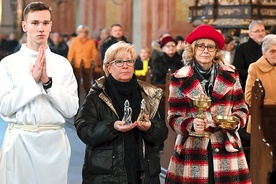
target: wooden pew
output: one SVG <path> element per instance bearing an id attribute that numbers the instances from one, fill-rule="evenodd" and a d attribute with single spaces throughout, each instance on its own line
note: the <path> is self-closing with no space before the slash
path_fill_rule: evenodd
<path id="1" fill-rule="evenodd" d="M 85 68 L 84 65 L 81 65 L 83 74 L 82 77 L 83 75 L 83 86 L 85 90 L 85 91 L 87 95 L 94 81 L 95 77 L 94 74 L 95 76 L 95 67 L 93 59 L 90 63 L 90 67 L 89 68 Z"/>
<path id="2" fill-rule="evenodd" d="M 105 75 L 103 69 L 103 68 L 100 61 L 98 61 L 98 64 L 96 61 L 92 60 L 91 67 L 93 67 L 93 76 L 92 81 L 91 83 L 93 84 L 95 80 Z"/>
<path id="3" fill-rule="evenodd" d="M 148 69 L 145 76 L 137 76 L 137 79 L 144 81 L 145 81 L 151 84 L 152 82 L 151 81 L 152 77 L 152 73 L 151 68 L 152 67 L 148 66 Z"/>
<path id="4" fill-rule="evenodd" d="M 152 84 L 163 89 L 164 93 L 159 106 L 159 111 L 161 118 L 163 118 L 165 121 L 169 130 L 168 137 L 165 141 L 164 144 L 163 150 L 160 154 L 161 172 L 160 177 L 164 179 L 165 179 L 166 174 L 170 159 L 170 158 L 172 155 L 176 137 L 176 133 L 171 129 L 167 121 L 168 111 L 168 103 L 169 91 L 169 87 L 171 75 L 172 74 L 170 68 L 166 76 L 166 83 L 164 84 Z M 149 68 L 147 73 L 146 74 L 146 82 L 151 83 L 152 75 L 152 73 L 151 68 Z"/>
<path id="5" fill-rule="evenodd" d="M 137 79 L 144 81 L 146 81 L 146 76 L 137 76 L 136 75 Z"/>
<path id="6" fill-rule="evenodd" d="M 91 87 L 92 85 L 93 84 L 95 79 L 96 79 L 95 76 L 95 63 L 93 59 L 90 64 L 90 68 L 89 72 Z"/>
<path id="7" fill-rule="evenodd" d="M 166 77 L 166 83 L 164 84 L 153 84 L 152 81 L 152 70 L 149 66 L 147 73 L 146 71 L 146 77 L 145 75 L 144 81 L 162 89 L 164 93 L 159 106 L 159 112 L 162 119 L 166 120 L 167 114 L 167 110 L 166 108 L 168 96 L 169 90 L 169 86 L 171 74 L 171 70 L 169 69 L 167 74 Z"/>
<path id="8" fill-rule="evenodd" d="M 146 73 L 146 82 L 151 83 L 152 83 L 152 76 L 153 76 L 151 67 L 149 65 L 148 67 L 148 71 Z"/>
<path id="9" fill-rule="evenodd" d="M 73 59 L 71 62 L 71 63 L 73 70 L 75 76 L 77 81 L 78 87 L 78 93 L 79 101 L 79 105 L 81 105 L 84 99 L 86 94 L 83 83 L 83 71 L 82 71 L 84 67 L 84 63 L 82 60 L 81 65 L 81 67 L 75 67 L 75 63 Z"/>
<path id="10" fill-rule="evenodd" d="M 176 133 L 172 130 L 167 121 L 168 112 L 168 108 L 169 104 L 168 103 L 169 91 L 169 87 L 171 75 L 171 71 L 169 68 L 169 70 L 166 77 L 166 82 L 164 90 L 163 100 L 164 100 L 163 102 L 161 101 L 164 105 L 164 115 L 166 124 L 169 130 L 168 137 L 165 141 L 164 144 L 163 152 L 160 155 L 161 168 L 161 172 L 160 177 L 164 179 L 166 175 L 167 169 L 169 164 L 170 158 L 172 155 L 176 137 Z M 162 110 L 162 106 L 160 109 Z"/>
<path id="11" fill-rule="evenodd" d="M 253 184 L 269 184 L 275 183 L 276 161 L 276 105 L 265 105 L 263 101 L 264 100 L 265 90 L 263 86 L 261 81 L 257 79 L 252 89 L 252 100 L 250 110 L 251 118 L 251 134 L 250 157 L 250 172 Z"/>

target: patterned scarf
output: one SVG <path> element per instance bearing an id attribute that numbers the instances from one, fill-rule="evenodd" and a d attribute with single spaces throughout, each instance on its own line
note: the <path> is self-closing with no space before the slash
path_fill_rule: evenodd
<path id="1" fill-rule="evenodd" d="M 210 97 L 213 89 L 215 77 L 216 77 L 216 68 L 215 64 L 211 64 L 213 65 L 207 70 L 203 69 L 195 60 L 192 63 L 192 68 L 194 69 L 195 73 L 200 81 L 204 89 L 206 94 Z"/>

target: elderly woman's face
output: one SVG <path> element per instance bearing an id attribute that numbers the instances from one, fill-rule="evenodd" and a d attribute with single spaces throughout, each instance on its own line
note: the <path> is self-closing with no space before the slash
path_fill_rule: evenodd
<path id="1" fill-rule="evenodd" d="M 84 39 L 88 37 L 88 30 L 87 30 L 84 28 L 80 29 L 78 32 L 78 36 L 82 39 Z"/>
<path id="2" fill-rule="evenodd" d="M 209 39 L 200 39 L 198 40 L 197 40 L 195 45 L 194 52 L 195 58 L 198 63 L 205 69 L 209 69 L 210 68 L 212 64 L 212 60 L 213 60 L 216 54 L 217 48 L 217 47 L 214 41 Z"/>
<path id="3" fill-rule="evenodd" d="M 130 53 L 126 53 L 121 56 L 122 57 L 117 58 L 108 65 L 108 70 L 110 74 L 111 75 L 112 75 L 115 80 L 122 82 L 126 82 L 130 81 L 133 76 L 134 70 L 134 62 L 135 62 L 133 58 L 132 58 Z"/>
<path id="4" fill-rule="evenodd" d="M 175 55 L 176 51 L 176 46 L 175 42 L 171 41 L 167 43 L 163 46 L 163 48 L 162 49 L 164 53 L 166 53 L 169 57 L 173 57 Z"/>
<path id="5" fill-rule="evenodd" d="M 276 65 L 276 45 L 270 45 L 269 49 L 265 52 L 263 54 L 264 58 L 266 58 L 269 62 L 270 64 L 275 65 Z"/>

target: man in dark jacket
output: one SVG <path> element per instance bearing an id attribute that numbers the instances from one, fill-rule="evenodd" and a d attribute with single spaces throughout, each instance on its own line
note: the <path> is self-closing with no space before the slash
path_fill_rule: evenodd
<path id="1" fill-rule="evenodd" d="M 239 73 L 240 77 L 240 81 L 242 86 L 243 92 L 245 89 L 245 85 L 248 74 L 248 68 L 250 64 L 257 61 L 262 55 L 261 45 L 266 34 L 265 27 L 263 23 L 259 20 L 254 20 L 250 23 L 249 27 L 249 31 L 248 34 L 250 39 L 246 42 L 238 46 L 235 51 L 234 59 L 233 64 L 237 69 Z M 242 142 L 243 146 L 247 146 L 250 145 L 250 135 L 247 133 L 245 128 L 239 130 L 239 132 Z M 249 158 L 249 152 L 245 152 L 247 161 L 249 164 L 250 159 Z"/>
<path id="2" fill-rule="evenodd" d="M 103 62 L 105 55 L 106 50 L 112 45 L 120 41 L 123 41 L 127 43 L 130 43 L 123 34 L 122 26 L 119 24 L 113 24 L 111 27 L 110 35 L 107 39 L 103 44 L 101 50 L 101 61 L 103 65 Z"/>
<path id="3" fill-rule="evenodd" d="M 264 24 L 260 21 L 259 20 L 255 20 L 250 23 L 248 35 L 249 35 L 249 40 L 246 42 L 238 46 L 235 51 L 234 59 L 233 64 L 237 69 L 239 73 L 240 77 L 241 83 L 243 90 L 245 89 L 245 84 L 247 77 L 248 73 L 247 71 L 250 64 L 258 60 L 262 55 L 261 46 L 263 39 L 266 35 L 265 28 Z"/>
<path id="4" fill-rule="evenodd" d="M 51 39 L 48 44 L 50 48 L 51 51 L 64 57 L 67 57 L 68 51 L 68 45 L 64 41 L 61 34 L 59 32 L 55 32 L 51 34 Z"/>

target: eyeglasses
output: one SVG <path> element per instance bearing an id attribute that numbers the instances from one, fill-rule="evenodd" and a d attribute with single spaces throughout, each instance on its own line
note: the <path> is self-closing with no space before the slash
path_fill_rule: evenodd
<path id="1" fill-rule="evenodd" d="M 207 48 L 208 51 L 211 52 L 215 52 L 213 51 L 217 50 L 217 47 L 213 45 L 209 45 L 199 44 L 194 45 L 196 46 L 199 51 L 203 51 Z"/>
<path id="2" fill-rule="evenodd" d="M 133 66 L 135 62 L 135 60 L 115 60 L 111 62 L 108 64 L 116 63 L 114 64 L 118 67 L 122 67 L 124 64 L 125 62 L 127 66 Z"/>
<path id="3" fill-rule="evenodd" d="M 166 45 L 164 46 L 168 48 L 175 47 L 177 46 L 174 44 L 170 45 Z"/>
<path id="4" fill-rule="evenodd" d="M 269 51 L 270 55 L 274 55 L 276 52 L 276 50 L 272 49 L 270 50 Z"/>
<path id="5" fill-rule="evenodd" d="M 254 33 L 258 33 L 256 34 L 265 33 L 265 30 L 257 30 L 253 31 L 250 32 Z"/>

